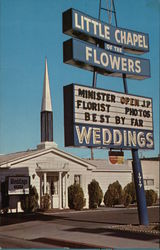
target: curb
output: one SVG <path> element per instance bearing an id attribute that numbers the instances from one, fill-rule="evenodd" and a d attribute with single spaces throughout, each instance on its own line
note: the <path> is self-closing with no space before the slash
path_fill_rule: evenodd
<path id="1" fill-rule="evenodd" d="M 110 229 L 119 231 L 124 232 L 135 233 L 137 233 L 141 234 L 141 233 L 153 236 L 157 237 L 156 236 L 159 238 L 160 232 L 156 231 L 158 232 L 154 231 L 152 231 L 138 230 L 134 229 L 132 230 L 124 228 L 119 228 L 115 226 L 116 227 L 107 227 Z"/>
<path id="2" fill-rule="evenodd" d="M 106 246 L 102 246 L 94 244 L 87 243 L 81 242 L 79 242 L 64 240 L 52 238 L 42 238 L 44 237 L 33 240 L 29 240 L 33 242 L 38 242 L 52 245 L 56 245 L 61 247 L 74 248 L 94 248 L 105 249 L 103 248 L 108 249 L 113 249 L 113 248 Z"/>
<path id="3" fill-rule="evenodd" d="M 106 209 L 108 208 L 104 209 L 86 209 L 78 211 L 74 210 L 69 210 L 69 209 L 65 211 L 65 210 L 56 211 L 44 212 L 37 212 L 37 214 L 52 215 L 70 214 L 78 213 L 82 213 L 87 212 L 87 213 L 92 212 L 111 212 L 118 211 L 131 210 L 135 210 L 139 209 L 136 207 L 131 207 L 129 208 L 115 208 L 111 209 L 113 208 Z M 147 207 L 147 209 L 153 208 L 157 208 L 159 206 L 151 206 Z"/>

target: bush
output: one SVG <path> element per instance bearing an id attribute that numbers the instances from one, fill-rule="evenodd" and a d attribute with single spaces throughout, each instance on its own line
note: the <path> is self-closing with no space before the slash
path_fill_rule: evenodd
<path id="1" fill-rule="evenodd" d="M 146 196 L 146 200 L 147 206 L 150 206 L 154 204 L 155 202 L 156 204 L 157 198 L 157 194 L 154 190 L 150 189 L 151 190 L 146 190 L 145 192 Z"/>
<path id="2" fill-rule="evenodd" d="M 130 194 L 125 193 L 124 196 L 124 206 L 127 207 L 128 207 L 132 200 L 132 198 Z"/>
<path id="3" fill-rule="evenodd" d="M 117 181 L 109 185 L 107 190 L 104 196 L 104 204 L 107 206 L 111 207 L 115 205 L 122 204 L 123 202 L 123 191 L 121 186 L 119 182 Z"/>
<path id="4" fill-rule="evenodd" d="M 83 191 L 79 184 L 74 184 L 68 187 L 68 204 L 70 209 L 80 210 L 85 206 L 85 202 L 84 195 Z"/>
<path id="5" fill-rule="evenodd" d="M 47 210 L 49 209 L 51 204 L 50 195 L 48 194 L 46 194 L 42 196 L 41 199 L 41 208 Z"/>
<path id="6" fill-rule="evenodd" d="M 103 192 L 100 186 L 99 187 L 99 197 L 98 206 L 100 206 L 103 199 Z"/>
<path id="7" fill-rule="evenodd" d="M 35 212 L 38 208 L 38 194 L 36 188 L 37 187 L 34 187 L 30 186 L 29 190 L 29 194 L 27 195 L 24 194 L 21 199 L 21 207 L 24 212 Z"/>
<path id="8" fill-rule="evenodd" d="M 8 213 L 9 207 L 9 202 L 8 187 L 8 182 L 6 181 L 4 182 L 2 182 L 1 185 L 1 195 L 2 201 L 1 205 L 2 211 L 4 214 Z"/>
<path id="9" fill-rule="evenodd" d="M 70 209 L 74 209 L 74 197 L 76 190 L 75 184 L 68 187 L 68 205 Z"/>
<path id="10" fill-rule="evenodd" d="M 133 182 L 131 182 L 127 184 L 124 188 L 124 192 L 126 196 L 129 195 L 130 195 L 131 199 L 130 203 L 134 204 L 132 203 L 136 202 L 136 193 L 135 186 Z M 125 201 L 125 196 L 124 199 Z"/>
<path id="11" fill-rule="evenodd" d="M 84 207 L 86 202 L 85 201 L 84 196 L 82 192 L 78 192 L 79 193 L 75 194 L 75 197 L 73 201 L 74 205 L 74 209 L 76 210 L 80 210 Z"/>
<path id="12" fill-rule="evenodd" d="M 99 207 L 102 201 L 103 195 L 103 194 L 102 190 L 99 185 L 99 184 L 96 180 L 92 180 L 92 182 L 88 185 L 89 199 L 89 208 L 93 209 L 98 207 L 98 205 Z"/>

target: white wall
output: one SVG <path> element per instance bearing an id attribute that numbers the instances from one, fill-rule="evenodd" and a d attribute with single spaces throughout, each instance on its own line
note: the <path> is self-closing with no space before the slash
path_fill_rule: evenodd
<path id="1" fill-rule="evenodd" d="M 103 172 L 93 172 L 92 175 L 92 179 L 94 179 L 99 182 L 99 184 L 103 192 L 103 196 L 107 190 L 109 185 L 116 181 L 119 181 L 120 185 L 121 183 L 122 188 L 130 182 L 132 181 L 132 176 L 131 172 L 124 172 L 107 171 Z"/>
<path id="2" fill-rule="evenodd" d="M 132 170 L 128 170 L 124 171 L 125 170 L 115 171 L 107 170 L 97 171 L 93 166 L 93 169 L 87 169 L 87 167 L 80 163 L 76 162 L 72 160 L 53 153 L 49 152 L 43 155 L 32 158 L 28 160 L 22 161 L 14 165 L 9 169 L 0 169 L 0 182 L 4 181 L 5 176 L 30 176 L 30 183 L 33 187 L 35 185 L 40 198 L 40 175 L 36 173 L 37 164 L 41 165 L 45 168 L 49 170 L 63 169 L 63 167 L 67 167 L 68 171 L 68 177 L 67 181 L 69 186 L 73 184 L 75 175 L 81 175 L 81 187 L 83 188 L 84 194 L 86 201 L 86 208 L 89 204 L 88 189 L 88 184 L 94 179 L 99 182 L 99 183 L 104 195 L 109 185 L 110 184 L 118 180 L 122 187 L 122 188 L 130 182 L 132 181 Z M 159 161 L 141 161 L 143 172 L 143 176 L 146 180 L 146 178 L 154 178 L 154 187 L 150 187 L 153 189 L 159 194 Z M 12 200 L 12 207 L 16 209 L 15 201 Z M 130 165 L 131 165 L 131 161 L 128 161 Z"/>
<path id="3" fill-rule="evenodd" d="M 51 152 L 49 152 L 49 153 L 29 159 L 30 160 L 24 160 L 16 164 L 11 166 L 12 167 L 8 170 L 3 170 L 3 172 L 0 168 L 0 172 L 3 179 L 7 176 L 30 176 L 30 185 L 35 186 L 40 198 L 40 174 L 37 174 L 36 170 L 37 166 L 37 163 L 41 168 L 41 166 L 47 170 L 51 170 L 53 169 L 55 171 L 61 169 L 66 166 L 69 170 L 68 175 L 69 173 L 69 178 L 67 179 L 68 185 L 69 186 L 73 184 L 74 182 L 74 175 L 81 175 L 81 185 L 84 192 L 84 194 L 86 201 L 86 207 L 88 207 L 88 179 L 90 179 L 91 174 L 91 170 L 87 170 L 87 167 L 68 159 L 62 157 Z M 11 201 L 12 205 L 11 203 L 12 208 L 15 207 L 15 210 L 16 209 L 17 197 L 14 200 L 12 196 Z M 39 199 L 39 203 L 40 205 L 40 201 Z"/>
<path id="4" fill-rule="evenodd" d="M 152 189 L 157 192 L 159 198 L 160 193 L 159 195 L 159 184 L 160 168 L 160 163 L 157 159 L 157 161 L 144 160 L 141 160 L 142 171 L 143 175 L 143 179 L 154 179 L 154 186 L 145 186 L 143 187 L 147 190 L 148 189 Z M 129 162 L 130 166 L 132 164 L 130 160 Z"/>
<path id="5" fill-rule="evenodd" d="M 146 189 L 154 189 L 157 193 L 159 198 L 159 184 L 160 168 L 160 162 L 158 161 L 149 161 L 141 160 L 141 162 L 143 173 L 143 178 L 146 179 L 154 179 L 154 186 L 146 186 Z"/>

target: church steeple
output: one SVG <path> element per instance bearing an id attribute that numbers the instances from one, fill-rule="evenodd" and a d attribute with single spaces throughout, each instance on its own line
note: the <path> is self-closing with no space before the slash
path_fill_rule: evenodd
<path id="1" fill-rule="evenodd" d="M 45 60 L 45 70 L 44 79 L 43 94 L 42 99 L 41 112 L 46 111 L 51 111 L 52 113 L 52 105 L 50 92 L 50 88 L 49 79 L 48 72 L 47 57 Z"/>
<path id="2" fill-rule="evenodd" d="M 53 143 L 53 117 L 52 106 L 50 90 L 49 78 L 48 71 L 47 59 L 45 59 L 45 71 L 44 76 L 43 91 L 41 107 L 41 143 L 42 144 L 38 145 L 38 149 L 54 147 L 57 147 L 57 145 L 54 141 Z"/>

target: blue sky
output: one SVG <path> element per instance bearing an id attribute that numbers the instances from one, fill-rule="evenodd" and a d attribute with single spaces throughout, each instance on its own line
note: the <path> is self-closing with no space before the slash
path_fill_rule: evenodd
<path id="1" fill-rule="evenodd" d="M 86 149 L 64 148 L 64 142 L 63 109 L 63 86 L 72 83 L 85 84 L 83 85 L 92 86 L 93 73 L 69 65 L 63 64 L 63 41 L 70 38 L 62 33 L 62 12 L 72 7 L 98 19 L 99 0 L 31 0 L 0 0 L 0 154 L 20 151 L 35 148 L 40 142 L 40 113 L 43 85 L 45 58 L 47 56 L 52 100 L 54 120 L 54 140 L 58 145 L 59 148 L 78 156 L 88 158 L 90 157 L 90 150 Z M 117 15 L 118 26 L 124 28 L 132 29 L 138 31 L 149 33 L 150 52 L 141 57 L 150 59 L 151 69 L 151 78 L 142 81 L 134 80 L 127 80 L 128 88 L 129 93 L 153 98 L 155 149 L 153 150 L 140 151 L 140 156 L 156 156 L 159 152 L 159 99 L 160 81 L 159 64 L 160 52 L 159 48 L 160 40 L 159 26 L 160 0 L 115 0 L 115 4 Z M 123 92 L 123 82 L 121 78 L 104 77 L 98 74 L 97 83 L 98 88 L 108 89 Z M 94 154 L 95 158 L 107 158 L 107 150 L 94 150 Z M 103 12 L 102 18 L 107 21 L 107 14 Z M 125 156 L 130 158 L 130 152 L 126 151 Z M 102 0 L 104 8 L 107 1 Z"/>

